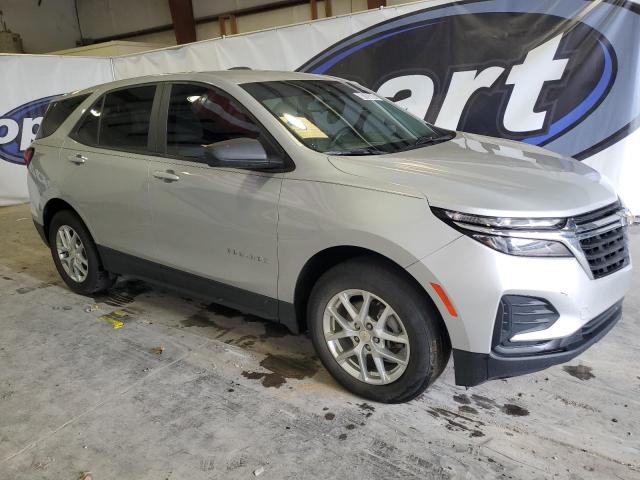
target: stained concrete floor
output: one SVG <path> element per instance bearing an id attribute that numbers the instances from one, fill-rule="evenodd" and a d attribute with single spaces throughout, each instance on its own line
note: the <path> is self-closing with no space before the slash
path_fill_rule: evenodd
<path id="1" fill-rule="evenodd" d="M 256 470 L 263 479 L 450 479 L 640 478 L 640 293 L 636 287 L 627 299 L 624 319 L 603 341 L 567 365 L 524 377 L 487 383 L 469 390 L 454 385 L 451 363 L 439 381 L 418 399 L 404 405 L 383 405 L 361 400 L 340 388 L 320 366 L 306 337 L 289 335 L 285 329 L 213 304 L 207 304 L 134 280 L 122 280 L 109 295 L 93 299 L 75 295 L 64 287 L 35 231 L 26 206 L 0 208 L 0 479 L 76 479 L 82 472 L 91 471 L 94 479 L 254 479 Z M 633 235 L 631 245 L 637 257 L 640 250 L 640 235 Z"/>

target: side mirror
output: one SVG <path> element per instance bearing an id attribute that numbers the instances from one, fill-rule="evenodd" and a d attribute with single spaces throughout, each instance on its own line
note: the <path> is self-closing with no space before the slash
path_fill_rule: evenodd
<path id="1" fill-rule="evenodd" d="M 205 152 L 209 158 L 208 165 L 218 167 L 226 167 L 248 169 L 265 169 L 274 167 L 273 163 L 269 159 L 267 153 L 261 143 L 255 139 L 242 137 L 218 142 L 205 146 Z"/>
<path id="2" fill-rule="evenodd" d="M 410 98 L 412 94 L 411 90 L 407 89 L 402 89 L 404 90 L 400 90 L 392 97 L 385 97 L 389 100 L 393 102 L 397 102 Z"/>

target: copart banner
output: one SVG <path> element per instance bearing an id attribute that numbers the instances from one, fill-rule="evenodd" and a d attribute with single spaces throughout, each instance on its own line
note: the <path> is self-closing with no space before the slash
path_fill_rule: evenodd
<path id="1" fill-rule="evenodd" d="M 0 55 L 0 206 L 27 201 L 26 172 L 23 161 L 23 152 L 29 145 L 35 136 L 49 101 L 57 95 L 112 80 L 110 59 L 24 55 Z"/>
<path id="2" fill-rule="evenodd" d="M 384 95 L 423 118 L 442 127 L 507 138 L 541 146 L 588 163 L 610 179 L 632 211 L 640 214 L 640 192 L 635 185 L 640 175 L 640 119 L 640 4 L 622 1 L 546 0 L 474 0 L 466 1 L 426 1 L 288 27 L 195 43 L 190 45 L 111 59 L 115 79 L 156 73 L 248 67 L 256 69 L 295 70 L 333 75 L 356 81 Z"/>

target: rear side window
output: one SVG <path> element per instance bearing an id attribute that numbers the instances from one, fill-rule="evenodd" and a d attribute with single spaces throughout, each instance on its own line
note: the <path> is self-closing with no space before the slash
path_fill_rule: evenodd
<path id="1" fill-rule="evenodd" d="M 66 99 L 57 100 L 50 103 L 47 109 L 37 134 L 36 138 L 42 138 L 52 135 L 60 126 L 90 94 L 86 94 Z"/>
<path id="2" fill-rule="evenodd" d="M 239 103 L 223 92 L 211 86 L 207 86 L 188 84 L 174 84 L 171 88 L 170 99 L 167 122 L 167 154 L 172 156 L 185 157 L 199 161 L 206 161 L 208 154 L 208 146 L 223 141 L 239 138 L 259 139 L 267 151 L 270 151 L 262 135 L 262 130 Z"/>
<path id="3" fill-rule="evenodd" d="M 140 151 L 147 150 L 151 115 L 156 88 L 155 84 L 119 90 L 106 94 L 89 109 L 76 131 L 75 138 L 82 143 L 113 149 Z"/>

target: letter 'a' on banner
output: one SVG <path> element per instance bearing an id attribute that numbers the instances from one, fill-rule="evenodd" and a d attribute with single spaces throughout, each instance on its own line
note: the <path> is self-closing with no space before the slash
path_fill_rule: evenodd
<path id="1" fill-rule="evenodd" d="M 109 59 L 41 56 L 0 56 L 0 78 L 5 89 L 0 94 L 0 205 L 27 200 L 24 165 L 19 160 L 35 130 L 49 97 L 106 81 L 152 74 L 250 67 L 254 69 L 291 70 L 331 75 L 356 81 L 432 123 L 442 127 L 515 140 L 584 161 L 608 179 L 634 214 L 640 214 L 640 190 L 635 186 L 640 175 L 640 51 L 640 3 L 618 2 L 483 0 L 448 2 L 437 0 L 368 11 L 350 15 Z"/>

